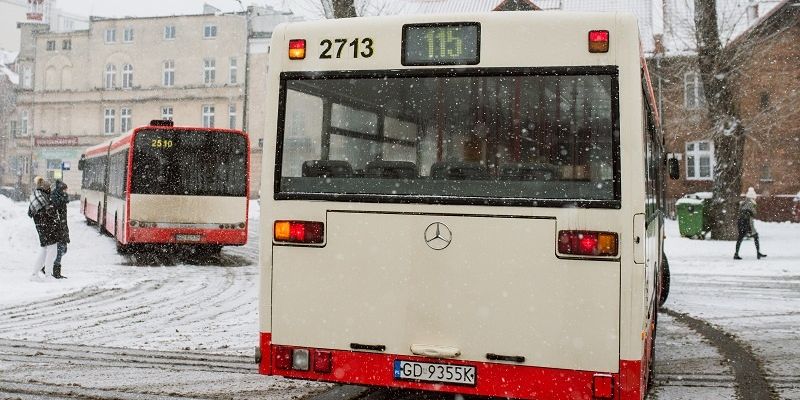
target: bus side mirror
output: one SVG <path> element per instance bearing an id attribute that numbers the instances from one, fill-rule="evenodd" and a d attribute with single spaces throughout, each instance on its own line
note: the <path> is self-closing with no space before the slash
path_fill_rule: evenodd
<path id="1" fill-rule="evenodd" d="M 671 179 L 675 180 L 680 178 L 680 172 L 679 163 L 680 161 L 676 158 L 669 158 L 668 161 L 668 167 L 669 175 L 670 179 Z"/>
<path id="2" fill-rule="evenodd" d="M 78 163 L 78 170 L 82 170 L 84 169 L 85 161 L 84 159 L 80 159 Z"/>

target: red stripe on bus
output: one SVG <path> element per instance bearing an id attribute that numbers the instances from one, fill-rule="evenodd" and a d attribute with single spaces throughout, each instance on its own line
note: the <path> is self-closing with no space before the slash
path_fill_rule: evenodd
<path id="1" fill-rule="evenodd" d="M 289 378 L 361 385 L 366 385 L 487 396 L 539 400 L 569 400 L 582 399 L 591 400 L 593 396 L 593 382 L 595 374 L 611 375 L 614 381 L 615 399 L 631 400 L 636 399 L 641 400 L 642 382 L 641 360 L 620 360 L 620 373 L 612 373 L 558 369 L 483 362 L 473 362 L 400 355 L 321 349 L 332 353 L 333 369 L 332 373 L 317 373 L 313 371 L 279 370 L 274 368 L 275 346 L 271 342 L 271 333 L 262 333 L 260 340 L 262 358 L 259 367 L 259 373 L 267 375 L 277 375 Z M 400 380 L 394 378 L 394 360 L 403 360 L 456 365 L 470 365 L 476 367 L 476 385 L 472 386 Z"/>
<path id="2" fill-rule="evenodd" d="M 265 375 L 272 375 L 272 365 L 271 361 L 272 357 L 271 346 L 271 332 L 260 332 L 260 343 L 261 359 L 259 365 L 259 373 Z"/>
<path id="3" fill-rule="evenodd" d="M 246 229 L 203 229 L 181 228 L 144 228 L 128 227 L 125 244 L 136 243 L 185 243 L 190 244 L 194 243 L 203 244 L 234 245 L 242 245 L 246 244 L 247 238 L 247 233 Z M 179 242 L 175 240 L 175 236 L 179 234 L 194 235 L 201 235 L 201 240 L 196 242 Z"/>

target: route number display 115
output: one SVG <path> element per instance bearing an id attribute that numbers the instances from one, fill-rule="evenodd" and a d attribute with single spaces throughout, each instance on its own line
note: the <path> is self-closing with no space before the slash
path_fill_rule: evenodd
<path id="1" fill-rule="evenodd" d="M 478 64 L 480 60 L 480 25 L 476 23 L 438 23 L 436 24 L 412 24 L 403 26 L 403 36 L 402 65 L 471 65 Z"/>

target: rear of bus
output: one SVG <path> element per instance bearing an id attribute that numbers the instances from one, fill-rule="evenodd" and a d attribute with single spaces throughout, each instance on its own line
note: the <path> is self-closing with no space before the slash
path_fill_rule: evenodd
<path id="1" fill-rule="evenodd" d="M 274 31 L 269 74 L 268 126 L 262 188 L 264 193 L 261 232 L 260 373 L 292 378 L 529 399 L 642 398 L 652 285 L 643 258 L 644 216 L 642 87 L 637 24 L 631 15 L 540 12 L 501 12 L 488 14 L 387 17 L 290 24 Z"/>
<path id="2" fill-rule="evenodd" d="M 134 244 L 183 244 L 218 251 L 221 246 L 244 245 L 247 239 L 249 181 L 248 180 L 249 142 L 245 133 L 233 130 L 206 128 L 162 126 L 148 126 L 135 129 L 130 144 L 128 179 L 122 178 L 118 181 L 127 183 L 127 204 L 121 204 L 117 214 L 126 216 L 125 232 L 117 237 L 122 246 Z M 125 170 L 121 164 L 119 170 Z"/>

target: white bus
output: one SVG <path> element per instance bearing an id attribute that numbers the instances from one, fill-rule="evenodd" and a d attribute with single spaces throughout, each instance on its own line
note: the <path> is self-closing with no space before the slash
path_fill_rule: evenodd
<path id="1" fill-rule="evenodd" d="M 147 247 L 151 249 L 178 245 L 192 248 L 199 253 L 216 254 L 225 246 L 240 246 L 246 244 L 249 200 L 249 140 L 247 134 L 241 131 L 215 128 L 177 127 L 169 120 L 154 120 L 147 126 L 138 127 L 123 135 L 88 148 L 81 156 L 79 167 L 82 171 L 81 212 L 89 223 L 98 225 L 100 232 L 106 232 L 115 238 L 118 251 L 124 253 Z"/>
<path id="2" fill-rule="evenodd" d="M 284 25 L 275 30 L 271 47 L 262 184 L 260 320 L 260 373 L 290 378 L 525 399 L 644 399 L 652 360 L 662 265 L 662 197 L 663 145 L 635 18 L 627 14 L 539 12 L 499 12 L 481 14 L 405 16 L 306 22 Z"/>

